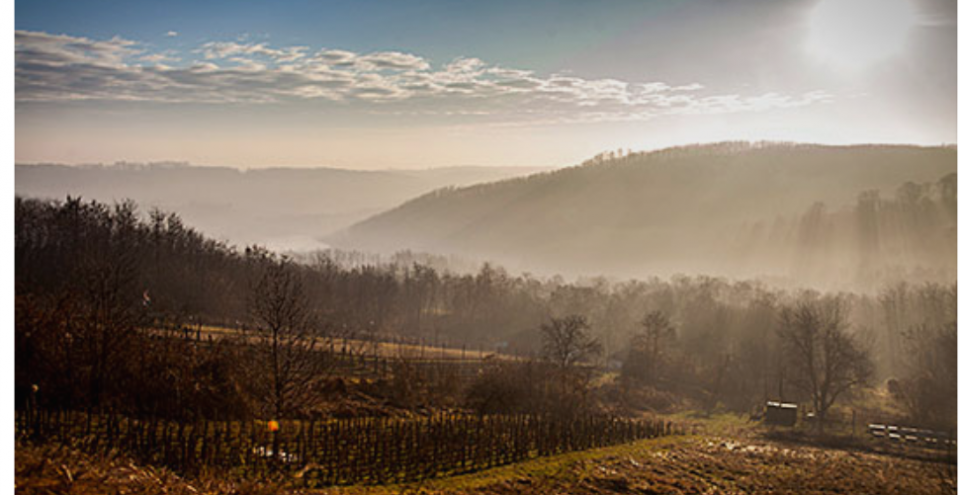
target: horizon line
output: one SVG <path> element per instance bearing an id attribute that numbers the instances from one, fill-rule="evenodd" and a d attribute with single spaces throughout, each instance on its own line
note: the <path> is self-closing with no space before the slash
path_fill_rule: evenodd
<path id="1" fill-rule="evenodd" d="M 360 172 L 418 172 L 455 169 L 479 168 L 518 169 L 557 169 L 582 165 L 600 156 L 624 150 L 623 158 L 635 155 L 654 154 L 667 151 L 682 149 L 737 144 L 760 148 L 782 146 L 792 146 L 796 147 L 809 146 L 833 148 L 882 147 L 918 148 L 958 148 L 958 143 L 924 144 L 917 143 L 865 142 L 838 144 L 803 141 L 777 140 L 731 140 L 697 142 L 637 150 L 626 148 L 603 150 L 578 162 L 559 165 L 487 165 L 471 164 L 431 166 L 420 168 L 398 167 L 370 168 L 354 168 L 325 165 L 320 164 L 247 166 L 195 163 L 188 160 L 178 160 L 166 159 L 146 161 L 137 161 L 117 160 L 111 163 L 99 162 L 95 163 L 85 162 L 78 163 L 41 161 L 33 162 L 14 162 L 15 167 L 52 166 L 59 166 L 75 168 L 88 168 L 121 169 L 125 167 L 166 169 L 189 168 L 230 169 L 240 172 L 274 170 L 322 170 Z"/>

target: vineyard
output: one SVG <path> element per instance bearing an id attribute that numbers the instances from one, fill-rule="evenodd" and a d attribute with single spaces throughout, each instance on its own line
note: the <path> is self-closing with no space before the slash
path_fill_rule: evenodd
<path id="1" fill-rule="evenodd" d="M 107 414 L 35 411 L 19 413 L 16 418 L 17 439 L 35 441 L 54 441 L 92 453 L 121 452 L 143 463 L 166 466 L 186 475 L 214 469 L 254 479 L 289 476 L 298 479 L 306 486 L 398 483 L 418 481 L 441 476 L 471 472 L 537 457 L 619 444 L 641 439 L 683 433 L 681 428 L 661 420 L 639 420 L 600 416 L 565 419 L 523 415 L 484 416 L 444 414 L 419 419 L 371 418 L 325 421 L 292 421 L 280 423 L 273 432 L 264 421 L 183 423 L 158 419 L 140 420 Z"/>

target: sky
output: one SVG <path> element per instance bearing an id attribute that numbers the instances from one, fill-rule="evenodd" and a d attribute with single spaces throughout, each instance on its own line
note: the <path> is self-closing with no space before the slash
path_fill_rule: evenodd
<path id="1" fill-rule="evenodd" d="M 418 168 L 465 165 L 561 166 L 575 164 L 604 150 L 646 150 L 691 143 L 730 140 L 779 140 L 828 143 L 877 143 L 954 144 L 957 132 L 957 1 L 953 0 L 713 0 L 404 1 L 208 0 L 15 0 L 15 155 L 18 163 L 93 163 L 174 161 L 243 167 L 324 166 L 361 169 Z"/>

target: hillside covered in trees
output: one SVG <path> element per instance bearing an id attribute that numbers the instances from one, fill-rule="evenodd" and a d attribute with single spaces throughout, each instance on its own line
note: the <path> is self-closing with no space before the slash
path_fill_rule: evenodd
<path id="1" fill-rule="evenodd" d="M 321 383 L 331 376 L 325 339 L 346 337 L 369 342 L 424 342 L 455 349 L 467 346 L 524 357 L 527 364 L 492 360 L 474 382 L 445 375 L 414 378 L 402 359 L 386 372 L 377 366 L 373 373 L 384 378 L 365 392 L 408 407 L 438 407 L 453 404 L 483 412 L 522 412 L 532 407 L 559 410 L 600 407 L 669 410 L 681 403 L 746 411 L 787 386 L 793 397 L 807 397 L 802 378 L 790 375 L 804 366 L 787 364 L 801 355 L 789 349 L 789 331 L 828 325 L 832 335 L 850 339 L 844 363 L 862 363 L 854 384 L 881 384 L 892 378 L 890 390 L 911 413 L 937 424 L 952 424 L 956 391 L 956 285 L 897 283 L 872 294 L 777 290 L 759 283 L 695 276 L 613 282 L 601 278 L 576 282 L 515 275 L 489 265 L 469 274 L 432 268 L 438 260 L 407 253 L 379 263 L 349 263 L 351 255 L 325 251 L 298 262 L 280 258 L 260 248 L 237 249 L 212 240 L 183 224 L 176 215 L 157 211 L 145 216 L 130 202 L 111 206 L 74 199 L 58 202 L 16 199 L 16 376 L 18 404 L 28 400 L 31 385 L 39 385 L 46 406 L 71 409 L 109 406 L 140 414 L 231 416 L 260 413 L 312 414 L 311 402 L 338 396 Z M 273 328 L 295 362 L 320 368 L 296 372 L 303 382 L 284 389 L 285 407 L 272 401 L 260 346 L 218 339 L 199 349 L 192 333 L 213 326 L 249 331 L 257 343 L 269 338 Z M 613 371 L 620 377 L 606 388 L 588 387 L 592 368 Z M 539 360 L 550 364 L 560 375 L 537 368 Z M 307 347 L 310 359 L 295 358 Z"/>
<path id="2" fill-rule="evenodd" d="M 511 180 L 432 192 L 328 237 L 334 247 L 389 252 L 408 249 L 495 260 L 514 270 L 581 275 L 602 274 L 623 277 L 693 273 L 746 278 L 758 277 L 787 286 L 810 285 L 827 288 L 871 289 L 899 279 L 954 281 L 956 269 L 956 148 L 873 145 L 835 147 L 819 145 L 723 143 L 667 149 L 648 153 L 602 154 L 583 165 Z"/>

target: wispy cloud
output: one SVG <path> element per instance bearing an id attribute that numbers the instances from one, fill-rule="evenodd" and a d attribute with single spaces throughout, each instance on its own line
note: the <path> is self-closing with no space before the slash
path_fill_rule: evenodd
<path id="1" fill-rule="evenodd" d="M 140 62 L 144 62 L 154 64 L 161 64 L 172 63 L 177 62 L 181 60 L 180 58 L 172 55 L 173 54 L 168 52 L 166 53 L 153 53 L 139 56 L 138 59 Z"/>
<path id="2" fill-rule="evenodd" d="M 40 32 L 16 31 L 15 38 L 17 62 L 40 64 L 56 67 L 66 67 L 78 65 L 94 65 L 106 67 L 121 67 L 125 59 L 141 52 L 141 50 L 134 48 L 138 43 L 117 37 L 104 41 L 97 41 L 86 38 L 51 34 Z"/>
<path id="3" fill-rule="evenodd" d="M 707 114 L 762 111 L 828 102 L 831 95 L 818 91 L 795 95 L 772 93 L 755 95 L 710 94 L 707 87 L 695 82 L 677 85 L 654 81 L 632 82 L 610 79 L 589 79 L 567 74 L 538 75 L 527 70 L 497 66 L 476 58 L 460 58 L 437 66 L 419 55 L 393 51 L 366 53 L 298 46 L 277 48 L 264 43 L 237 41 L 211 42 L 198 46 L 184 62 L 175 52 L 149 53 L 136 42 L 116 37 L 105 41 L 39 32 L 16 31 L 16 100 L 22 102 L 82 100 L 124 100 L 181 103 L 274 103 L 288 101 L 334 101 L 357 106 L 360 111 L 450 116 L 505 122 L 577 122 L 643 120 L 674 114 Z"/>
<path id="4" fill-rule="evenodd" d="M 171 30 L 169 31 L 168 31 L 164 34 L 168 37 L 175 37 L 179 35 L 180 34 L 176 31 Z"/>

